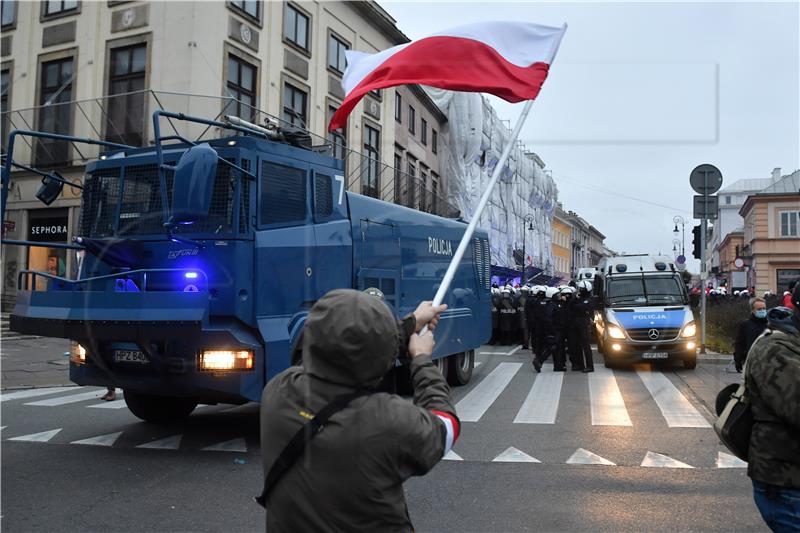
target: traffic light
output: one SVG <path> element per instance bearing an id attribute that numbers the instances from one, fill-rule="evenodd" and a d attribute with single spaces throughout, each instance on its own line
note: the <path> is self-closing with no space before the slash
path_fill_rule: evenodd
<path id="1" fill-rule="evenodd" d="M 693 256 L 697 259 L 701 259 L 701 225 L 695 225 L 692 230 L 693 238 L 692 242 L 693 246 Z"/>

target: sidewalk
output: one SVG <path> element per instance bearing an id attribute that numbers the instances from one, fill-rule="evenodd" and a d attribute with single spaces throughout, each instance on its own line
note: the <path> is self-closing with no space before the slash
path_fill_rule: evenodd
<path id="1" fill-rule="evenodd" d="M 0 369 L 2 376 L 0 383 L 0 389 L 10 389 L 70 385 L 68 357 L 62 355 L 69 350 L 69 341 L 65 339 L 49 338 L 44 337 L 23 339 L 7 339 L 4 334 L 0 342 Z"/>

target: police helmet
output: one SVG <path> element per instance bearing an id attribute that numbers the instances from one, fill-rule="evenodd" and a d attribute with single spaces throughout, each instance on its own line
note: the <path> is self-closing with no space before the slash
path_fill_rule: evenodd
<path id="1" fill-rule="evenodd" d="M 551 298 L 557 294 L 559 294 L 559 290 L 557 288 L 553 287 L 545 287 L 545 295 L 547 298 Z"/>
<path id="2" fill-rule="evenodd" d="M 734 296 L 738 296 L 740 295 L 740 291 L 739 290 L 735 290 L 733 293 Z"/>
<path id="3" fill-rule="evenodd" d="M 565 295 L 573 295 L 576 293 L 576 289 L 573 287 L 567 286 L 563 286 L 565 287 L 560 288 L 560 292 Z"/>
<path id="4" fill-rule="evenodd" d="M 587 292 L 591 292 L 593 287 L 591 281 L 586 280 L 582 280 L 577 283 L 577 286 L 579 290 L 583 290 Z"/>
<path id="5" fill-rule="evenodd" d="M 523 285 L 520 289 L 522 293 L 526 294 L 528 293 L 530 289 L 529 286 L 525 285 Z"/>

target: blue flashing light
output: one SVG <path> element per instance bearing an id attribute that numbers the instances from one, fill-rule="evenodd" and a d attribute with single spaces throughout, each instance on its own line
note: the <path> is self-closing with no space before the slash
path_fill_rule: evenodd
<path id="1" fill-rule="evenodd" d="M 198 276 L 197 272 L 186 272 L 185 274 L 185 278 L 190 279 L 196 279 Z"/>

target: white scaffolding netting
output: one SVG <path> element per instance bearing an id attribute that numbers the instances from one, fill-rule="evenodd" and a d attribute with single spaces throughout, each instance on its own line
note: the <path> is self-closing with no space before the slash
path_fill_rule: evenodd
<path id="1" fill-rule="evenodd" d="M 538 156 L 519 143 L 511 152 L 504 170 L 480 219 L 479 227 L 489 230 L 492 265 L 519 269 L 522 263 L 523 234 L 526 240 L 524 245 L 527 264 L 542 269 L 546 274 L 554 275 L 554 266 L 551 242 L 553 212 L 559 195 L 554 181 L 544 170 L 544 164 Z M 447 199 L 460 210 L 464 220 L 470 220 L 500 156 L 512 133 L 509 127 L 501 121 L 488 101 L 477 93 L 464 93 L 424 87 L 432 99 L 449 118 L 449 157 L 444 163 L 447 178 Z M 524 218 L 531 214 L 533 230 L 528 230 Z"/>

